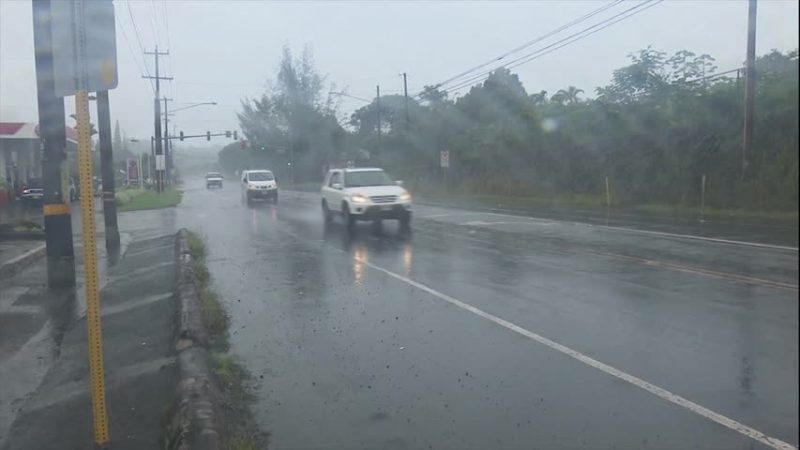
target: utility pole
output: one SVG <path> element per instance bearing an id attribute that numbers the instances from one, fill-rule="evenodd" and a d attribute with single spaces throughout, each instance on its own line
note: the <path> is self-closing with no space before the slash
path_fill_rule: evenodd
<path id="1" fill-rule="evenodd" d="M 377 96 L 376 97 L 377 123 L 377 139 L 378 137 L 377 145 L 377 149 L 380 153 L 381 143 L 381 122 L 380 99 L 380 86 L 377 84 L 376 89 Z"/>
<path id="2" fill-rule="evenodd" d="M 164 145 L 165 163 L 165 167 L 166 183 L 171 185 L 171 179 L 172 157 L 170 149 L 170 144 L 168 126 L 168 118 L 169 114 L 168 109 L 168 102 L 173 100 L 165 97 L 163 98 L 164 104 Z"/>
<path id="3" fill-rule="evenodd" d="M 753 143 L 754 123 L 755 79 L 756 75 L 755 70 L 756 19 L 757 8 L 757 4 L 756 0 L 749 0 L 748 11 L 747 50 L 745 73 L 745 104 L 743 133 L 742 156 L 742 179 L 748 179 L 751 174 L 752 144 Z"/>
<path id="4" fill-rule="evenodd" d="M 404 92 L 404 100 L 405 112 L 406 128 L 410 128 L 410 123 L 408 105 L 408 98 L 407 79 L 407 75 L 404 71 L 404 73 L 402 73 L 403 78 Z"/>
<path id="5" fill-rule="evenodd" d="M 70 210 L 65 202 L 61 179 L 62 173 L 61 168 L 66 160 L 66 130 L 63 98 L 56 96 L 53 65 L 53 47 L 51 29 L 52 14 L 50 0 L 34 0 L 32 4 L 39 124 L 39 133 L 42 145 L 42 187 L 44 191 L 43 208 L 46 247 L 48 286 L 52 288 L 70 288 L 75 286 L 74 252 Z M 82 201 L 93 201 L 89 198 Z"/>
<path id="6" fill-rule="evenodd" d="M 114 170 L 113 163 L 109 97 L 108 91 L 98 91 L 97 98 L 98 126 L 103 198 L 103 206 L 106 248 L 110 251 L 118 250 L 120 245 L 120 237 L 118 228 L 115 195 Z"/>
<path id="7" fill-rule="evenodd" d="M 160 80 L 172 80 L 172 77 L 161 77 L 159 70 L 159 56 L 168 55 L 170 52 L 159 52 L 157 45 L 154 52 L 144 52 L 145 55 L 153 55 L 155 59 L 155 76 L 150 76 L 142 75 L 142 78 L 155 79 L 155 88 L 154 109 L 155 121 L 154 125 L 155 131 L 156 174 L 156 178 L 157 192 L 161 193 L 164 189 L 164 178 L 165 162 L 162 145 L 161 115 L 160 106 Z"/>

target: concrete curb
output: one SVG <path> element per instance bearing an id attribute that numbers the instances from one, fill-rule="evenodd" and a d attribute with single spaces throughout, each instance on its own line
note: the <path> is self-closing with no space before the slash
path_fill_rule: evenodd
<path id="1" fill-rule="evenodd" d="M 175 246 L 176 272 L 175 294 L 178 308 L 175 345 L 179 367 L 179 381 L 177 386 L 175 407 L 168 424 L 166 448 L 170 450 L 217 450 L 221 448 L 221 438 L 223 425 L 221 412 L 222 398 L 221 391 L 213 371 L 207 331 L 203 325 L 198 286 L 192 267 L 188 241 L 188 233 L 184 228 L 177 233 Z"/>
<path id="2" fill-rule="evenodd" d="M 37 259 L 40 258 L 46 254 L 46 244 L 41 244 L 41 245 L 5 262 L 0 263 L 0 278 L 12 275 L 21 269 L 30 264 Z"/>

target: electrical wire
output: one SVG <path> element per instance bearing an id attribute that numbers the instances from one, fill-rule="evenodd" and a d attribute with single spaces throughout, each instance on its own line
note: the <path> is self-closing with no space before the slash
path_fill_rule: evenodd
<path id="1" fill-rule="evenodd" d="M 141 39 L 135 19 L 132 12 L 130 4 L 130 0 L 126 1 L 127 8 L 135 34 L 140 50 L 141 54 L 144 55 L 145 51 Z M 144 70 L 148 77 L 152 77 L 147 66 L 146 62 L 144 62 Z M 155 93 L 155 87 L 152 78 L 148 78 L 152 89 Z M 128 38 L 124 35 L 126 39 Z"/>
<path id="2" fill-rule="evenodd" d="M 488 71 L 484 72 L 458 84 L 458 85 L 443 90 L 443 92 L 453 92 L 475 83 L 487 79 L 489 75 L 498 69 L 504 67 L 509 69 L 520 66 L 540 57 L 553 52 L 568 45 L 585 38 L 617 23 L 642 12 L 664 1 L 662 0 L 647 0 L 624 11 L 573 34 L 528 54 L 517 58 L 506 64 L 498 66 Z"/>
<path id="3" fill-rule="evenodd" d="M 490 60 L 471 68 L 434 85 L 437 89 L 449 83 L 488 65 L 494 63 L 503 59 L 510 55 L 520 51 L 544 40 L 594 16 L 603 12 L 623 2 L 623 0 L 615 0 L 604 5 L 553 30 L 500 55 Z"/>

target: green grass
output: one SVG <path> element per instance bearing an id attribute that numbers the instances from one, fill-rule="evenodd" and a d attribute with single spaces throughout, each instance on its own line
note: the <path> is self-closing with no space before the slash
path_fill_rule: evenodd
<path id="1" fill-rule="evenodd" d="M 117 193 L 117 211 L 122 212 L 163 208 L 175 206 L 181 202 L 182 194 L 180 190 L 173 188 L 167 188 L 164 192 L 160 193 L 150 190 L 137 190 L 139 189 L 121 191 Z"/>
<path id="2" fill-rule="evenodd" d="M 466 203 L 481 204 L 494 207 L 502 206 L 509 207 L 566 207 L 589 208 L 599 208 L 604 206 L 604 198 L 597 196 L 577 194 L 570 195 L 536 196 L 511 195 L 476 193 L 452 192 L 445 192 L 438 190 L 424 190 L 414 190 L 421 198 L 436 201 L 460 201 Z"/>
<path id="3" fill-rule="evenodd" d="M 605 208 L 605 198 L 601 196 L 575 194 L 571 195 L 536 196 L 490 194 L 457 192 L 445 192 L 435 189 L 422 189 L 414 191 L 420 198 L 433 201 L 461 202 L 465 204 L 515 208 L 555 207 L 585 209 L 596 209 L 600 210 Z M 798 222 L 798 211 L 766 211 L 735 209 L 727 209 L 706 207 L 703 214 L 704 218 L 729 219 L 744 219 Z M 648 214 L 675 217 L 700 217 L 700 211 L 699 206 L 652 204 L 621 206 L 612 204 L 612 209 L 634 211 Z"/>

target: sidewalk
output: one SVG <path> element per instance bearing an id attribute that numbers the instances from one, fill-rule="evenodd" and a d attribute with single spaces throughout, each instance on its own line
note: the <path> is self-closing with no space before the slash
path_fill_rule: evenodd
<path id="1" fill-rule="evenodd" d="M 3 381 L 3 391 L 0 395 L 0 446 L 3 450 L 30 449 L 91 449 L 93 436 L 90 398 L 86 323 L 84 310 L 72 293 L 51 293 L 34 286 L 45 283 L 45 264 L 36 262 L 30 269 L 3 280 L 0 290 L 0 377 Z M 171 348 L 175 309 L 172 299 L 175 273 L 174 247 L 175 235 L 158 236 L 136 234 L 118 263 L 108 271 L 107 283 L 101 291 L 103 339 L 107 404 L 112 447 L 116 449 L 144 449 L 160 447 L 167 413 L 174 395 L 177 371 Z"/>

